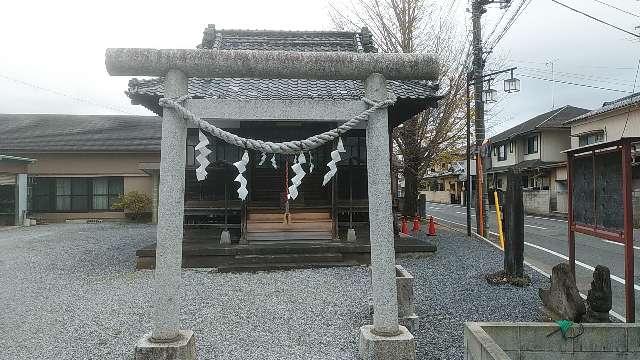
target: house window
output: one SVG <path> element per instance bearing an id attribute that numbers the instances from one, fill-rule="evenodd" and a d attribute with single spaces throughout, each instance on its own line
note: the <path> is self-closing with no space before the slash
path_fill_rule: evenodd
<path id="1" fill-rule="evenodd" d="M 597 132 L 588 134 L 580 135 L 579 138 L 579 146 L 585 146 L 597 143 L 603 142 L 604 140 L 604 132 L 600 131 L 602 132 Z"/>
<path id="2" fill-rule="evenodd" d="M 123 183 L 122 178 L 108 178 L 97 178 L 93 179 L 93 186 L 92 209 L 95 210 L 109 210 L 117 200 L 119 196 L 123 193 Z"/>
<path id="3" fill-rule="evenodd" d="M 87 211 L 89 208 L 88 199 L 88 183 L 86 178 L 56 178 L 55 196 L 56 202 L 55 210 L 60 211 Z"/>
<path id="4" fill-rule="evenodd" d="M 124 191 L 122 177 L 99 177 L 97 178 L 37 178 L 33 179 L 31 204 L 34 211 L 39 212 L 85 212 L 95 210 L 111 210 L 111 207 L 116 200 Z"/>
<path id="5" fill-rule="evenodd" d="M 498 189 L 502 189 L 503 184 L 503 180 L 502 178 L 498 178 L 497 181 L 497 187 Z"/>
<path id="6" fill-rule="evenodd" d="M 526 154 L 531 154 L 538 153 L 538 135 L 534 135 L 527 138 L 527 150 Z"/>
<path id="7" fill-rule="evenodd" d="M 504 161 L 507 159 L 506 146 L 505 144 L 498 146 L 498 161 Z"/>

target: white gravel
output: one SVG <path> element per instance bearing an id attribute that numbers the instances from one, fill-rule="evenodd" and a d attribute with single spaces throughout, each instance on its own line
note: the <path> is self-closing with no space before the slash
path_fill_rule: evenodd
<path id="1" fill-rule="evenodd" d="M 134 271 L 134 250 L 154 242 L 155 226 L 104 223 L 89 225 L 61 224 L 3 230 L 0 234 L 0 359 L 132 359 L 134 343 L 150 329 L 151 271 Z M 247 274 L 221 274 L 195 270 L 183 272 L 184 286 L 182 324 L 195 331 L 199 359 L 357 359 L 357 337 L 359 326 L 369 322 L 367 305 L 369 289 L 366 267 L 355 267 Z M 491 246 L 440 231 L 438 254 L 424 259 L 405 259 L 398 261 L 416 276 L 417 310 L 422 319 L 420 332 L 416 334 L 420 359 L 462 359 L 462 320 L 498 320 L 537 321 L 537 288 L 546 280 L 533 274 L 533 286 L 529 288 L 491 287 L 484 282 L 483 273 L 499 270 L 501 255 Z"/>

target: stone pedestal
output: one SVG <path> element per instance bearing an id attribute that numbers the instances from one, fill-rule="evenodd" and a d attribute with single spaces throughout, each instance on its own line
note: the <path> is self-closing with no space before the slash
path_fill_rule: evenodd
<path id="1" fill-rule="evenodd" d="M 180 330 L 178 339 L 174 342 L 160 343 L 150 341 L 151 337 L 151 333 L 146 334 L 136 345 L 134 360 L 197 360 L 195 343 L 195 339 L 193 331 L 185 330 Z"/>
<path id="2" fill-rule="evenodd" d="M 351 228 L 350 227 L 347 231 L 347 242 L 354 243 L 358 240 L 357 239 L 355 229 Z"/>
<path id="3" fill-rule="evenodd" d="M 416 344 L 413 335 L 403 326 L 399 326 L 400 334 L 393 336 L 380 336 L 373 333 L 373 325 L 366 325 L 360 328 L 359 347 L 360 356 L 362 360 L 416 360 Z"/>
<path id="4" fill-rule="evenodd" d="M 231 244 L 231 240 L 230 233 L 228 230 L 223 230 L 221 233 L 220 240 L 220 244 Z"/>

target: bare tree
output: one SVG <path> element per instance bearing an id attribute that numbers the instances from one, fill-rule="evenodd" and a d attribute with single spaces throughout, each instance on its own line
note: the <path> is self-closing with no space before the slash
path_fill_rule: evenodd
<path id="1" fill-rule="evenodd" d="M 464 141 L 466 120 L 465 90 L 470 53 L 469 33 L 464 28 L 461 32 L 455 20 L 461 18 L 456 15 L 458 0 L 354 0 L 347 5 L 331 4 L 330 15 L 335 25 L 341 29 L 358 29 L 364 26 L 370 30 L 379 50 L 385 52 L 427 52 L 437 57 L 441 63 L 439 85 L 447 95 L 439 103 L 439 107 L 435 109 L 428 109 L 397 127 L 393 132 L 394 154 L 398 161 L 392 162 L 398 164 L 405 181 L 405 202 L 402 211 L 404 215 L 413 216 L 417 211 L 417 200 L 420 183 L 428 170 L 435 162 L 464 152 Z"/>

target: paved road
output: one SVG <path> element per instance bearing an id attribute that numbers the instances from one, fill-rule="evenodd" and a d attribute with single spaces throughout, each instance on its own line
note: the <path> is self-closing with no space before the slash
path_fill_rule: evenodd
<path id="1" fill-rule="evenodd" d="M 613 306 L 614 316 L 625 317 L 624 286 L 624 247 L 620 244 L 576 233 L 576 274 L 578 287 L 581 293 L 586 295 L 592 279 L 593 269 L 596 265 L 604 265 L 610 267 L 612 278 Z M 535 216 L 525 216 L 525 261 L 550 275 L 553 266 L 568 259 L 567 221 L 560 219 L 553 219 Z M 442 223 L 462 230 L 466 229 L 466 208 L 456 205 L 449 205 L 433 203 L 427 203 L 427 214 L 436 217 Z M 634 243 L 635 253 L 635 263 L 636 319 L 640 320 L 640 233 L 636 230 Z M 492 210 L 489 214 L 489 229 L 492 240 L 497 242 L 496 215 Z M 475 214 L 472 213 L 472 224 L 475 230 Z"/>

